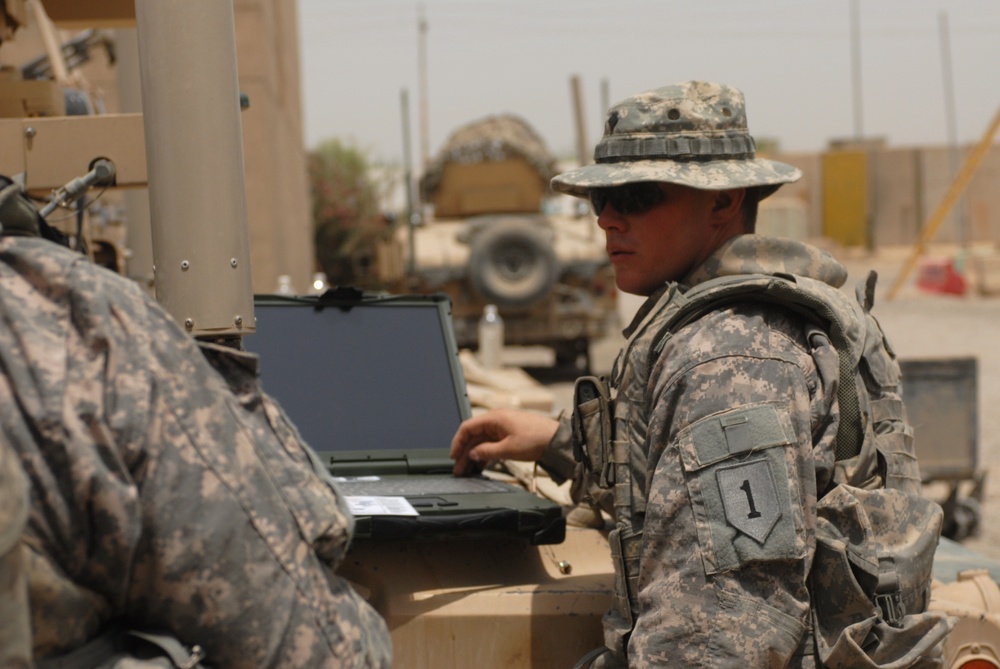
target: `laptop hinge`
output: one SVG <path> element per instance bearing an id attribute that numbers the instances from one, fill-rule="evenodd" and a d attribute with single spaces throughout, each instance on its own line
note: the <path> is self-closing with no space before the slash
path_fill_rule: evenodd
<path id="1" fill-rule="evenodd" d="M 341 459 L 334 455 L 327 454 L 323 459 L 331 473 L 340 476 L 381 475 L 394 475 L 407 474 L 410 468 L 406 458 L 394 457 L 378 458 L 380 457 Z"/>

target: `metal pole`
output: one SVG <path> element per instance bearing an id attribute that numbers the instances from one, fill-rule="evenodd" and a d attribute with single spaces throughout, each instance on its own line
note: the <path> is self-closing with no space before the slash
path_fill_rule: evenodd
<path id="1" fill-rule="evenodd" d="M 406 190 L 408 237 L 409 249 L 407 269 L 407 273 L 411 275 L 415 273 L 415 227 L 417 223 L 417 216 L 415 208 L 415 200 L 413 192 L 409 119 L 408 91 L 404 88 L 401 92 L 401 106 L 403 141 L 404 181 L 404 186 Z"/>
<path id="2" fill-rule="evenodd" d="M 126 213 L 127 245 L 129 252 L 126 259 L 126 274 L 151 295 L 155 295 L 153 271 L 154 263 L 151 236 L 151 224 L 148 193 L 147 189 L 131 188 L 123 192 Z M 117 66 L 120 97 L 120 107 L 122 112 L 138 113 L 142 111 L 138 47 L 135 28 L 115 30 L 115 41 L 118 52 Z"/>
<path id="3" fill-rule="evenodd" d="M 861 141 L 864 136 L 863 122 L 861 54 L 860 29 L 859 0 L 851 0 L 850 9 L 852 70 L 854 134 L 856 141 Z"/>
<path id="4" fill-rule="evenodd" d="M 135 0 L 139 50 L 157 298 L 192 335 L 218 337 L 255 332 L 236 47 L 233 0 Z"/>
<path id="5" fill-rule="evenodd" d="M 582 89 L 579 75 L 573 75 L 571 78 L 571 88 L 576 129 L 578 162 L 580 166 L 587 165 L 590 161 L 590 157 L 586 137 L 586 133 L 582 97 Z"/>
<path id="6" fill-rule="evenodd" d="M 948 144 L 950 148 L 950 163 L 952 180 L 956 177 L 960 168 L 961 159 L 958 143 L 953 80 L 953 71 L 951 57 L 950 40 L 947 11 L 942 11 L 939 15 L 939 26 L 944 94 Z M 963 249 L 967 247 L 969 240 L 965 201 L 964 196 L 955 207 L 955 215 L 958 221 L 958 231 L 960 243 Z"/>
<path id="7" fill-rule="evenodd" d="M 430 160 L 429 139 L 429 125 L 427 71 L 427 57 L 426 48 L 428 25 L 422 4 L 419 8 L 418 29 L 418 55 L 421 141 L 421 172 L 426 170 Z"/>
<path id="8" fill-rule="evenodd" d="M 601 90 L 601 118 L 604 118 L 607 114 L 608 110 L 610 106 L 609 81 L 606 77 L 601 80 L 600 92 Z"/>

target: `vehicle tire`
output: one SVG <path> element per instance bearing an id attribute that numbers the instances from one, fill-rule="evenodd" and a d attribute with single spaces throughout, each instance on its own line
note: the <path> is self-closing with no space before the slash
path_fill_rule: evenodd
<path id="1" fill-rule="evenodd" d="M 558 275 L 558 264 L 547 229 L 540 229 L 529 221 L 505 219 L 491 222 L 478 231 L 472 242 L 469 265 L 470 281 L 474 290 L 487 301 L 501 307 L 527 307 L 545 297 L 553 287 Z"/>

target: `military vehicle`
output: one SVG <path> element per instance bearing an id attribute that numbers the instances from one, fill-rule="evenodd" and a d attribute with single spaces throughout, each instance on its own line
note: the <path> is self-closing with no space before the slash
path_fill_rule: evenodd
<path id="1" fill-rule="evenodd" d="M 426 170 L 421 180 L 421 194 L 432 212 L 411 234 L 402 228 L 397 239 L 409 262 L 409 269 L 392 287 L 397 292 L 445 292 L 451 297 L 456 338 L 460 347 L 474 348 L 478 345 L 476 325 L 487 303 L 496 305 L 504 321 L 506 344 L 524 346 L 542 345 L 554 350 L 556 364 L 589 369 L 589 342 L 619 330 L 613 272 L 604 250 L 604 239 L 591 212 L 554 195 L 547 184 L 556 171 L 556 162 L 542 140 L 524 119 L 505 113 L 475 121 L 454 131 Z"/>
<path id="2" fill-rule="evenodd" d="M 44 197 L 88 173 L 100 158 L 115 165 L 115 187 L 149 187 L 154 227 L 157 296 L 185 328 L 200 336 L 251 336 L 254 324 L 247 253 L 245 194 L 242 179 L 233 34 L 233 3 L 229 0 L 190 0 L 168 3 L 157 0 L 49 0 L 49 12 L 57 21 L 61 11 L 80 20 L 134 22 L 145 55 L 143 72 L 143 114 L 1 118 L 0 129 L 4 142 L 2 172 L 22 176 L 29 190 Z M 561 544 L 534 546 L 525 541 L 483 539 L 475 541 L 356 542 L 341 568 L 388 621 L 395 647 L 395 666 L 408 669 L 422 667 L 537 668 L 570 667 L 602 641 L 601 617 L 611 601 L 610 558 L 603 527 L 570 526 Z M 947 669 L 1000 668 L 1000 570 L 994 562 L 945 539 L 939 552 L 932 606 L 960 618 L 945 648 Z M 547 480 L 511 466 L 512 478 L 564 503 L 564 491 Z M 8 27 L 25 17 L 23 0 L 2 0 L 2 19 Z M 196 130 L 207 126 L 215 130 L 209 145 Z M 224 667 L 225 658 L 210 658 Z M 183 45 L 172 37 L 185 35 Z"/>

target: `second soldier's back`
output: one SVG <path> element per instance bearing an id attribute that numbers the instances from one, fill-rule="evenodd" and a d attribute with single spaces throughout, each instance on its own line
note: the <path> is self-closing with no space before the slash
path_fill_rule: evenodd
<path id="1" fill-rule="evenodd" d="M 352 520 L 326 477 L 314 470 L 305 446 L 282 412 L 256 385 L 256 357 L 219 346 L 201 347 L 132 282 L 93 265 L 79 255 L 40 238 L 0 238 L 0 412 L 3 434 L 18 454 L 32 489 L 32 510 L 23 540 L 32 555 L 28 568 L 35 659 L 59 658 L 83 647 L 93 648 L 129 629 L 164 633 L 211 667 L 389 667 L 391 654 L 388 632 L 382 619 L 334 570 L 345 553 Z"/>

